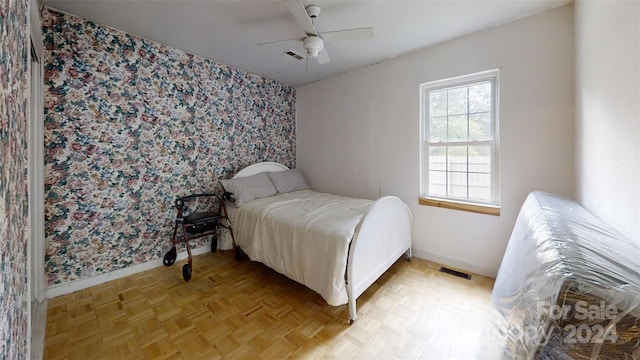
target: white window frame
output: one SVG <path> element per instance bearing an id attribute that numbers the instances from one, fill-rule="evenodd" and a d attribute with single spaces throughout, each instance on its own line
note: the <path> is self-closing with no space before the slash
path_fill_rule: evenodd
<path id="1" fill-rule="evenodd" d="M 499 69 L 485 71 L 457 77 L 424 83 L 420 85 L 420 184 L 420 204 L 430 205 L 490 214 L 499 215 L 499 206 L 500 202 L 499 189 Z M 488 81 L 492 82 L 492 101 L 491 122 L 493 133 L 493 140 L 483 141 L 469 141 L 451 142 L 447 141 L 431 142 L 429 133 L 430 109 L 429 92 L 465 86 Z M 429 147 L 434 145 L 441 146 L 470 146 L 479 145 L 490 146 L 491 165 L 490 190 L 490 200 L 486 201 L 448 196 L 435 195 L 429 194 Z"/>

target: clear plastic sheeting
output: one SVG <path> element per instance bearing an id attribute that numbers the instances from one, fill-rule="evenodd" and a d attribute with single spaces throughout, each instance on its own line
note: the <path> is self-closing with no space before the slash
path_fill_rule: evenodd
<path id="1" fill-rule="evenodd" d="M 512 233 L 493 289 L 491 301 L 490 330 L 485 334 L 483 351 L 477 358 L 525 359 L 640 359 L 640 247 L 638 242 L 626 238 L 573 201 L 542 192 L 532 192 L 527 198 L 521 209 Z"/>

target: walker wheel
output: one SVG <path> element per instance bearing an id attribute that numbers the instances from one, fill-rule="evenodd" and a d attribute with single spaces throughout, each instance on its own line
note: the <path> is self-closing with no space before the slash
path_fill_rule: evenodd
<path id="1" fill-rule="evenodd" d="M 191 273 L 191 268 L 189 264 L 184 264 L 182 269 L 183 277 L 185 281 L 189 281 L 191 279 L 192 271 Z"/>
<path id="2" fill-rule="evenodd" d="M 217 235 L 214 235 L 211 242 L 211 252 L 214 253 L 216 252 L 217 248 L 217 239 L 218 241 Z"/>
<path id="3" fill-rule="evenodd" d="M 175 261 L 177 256 L 176 247 L 174 246 L 165 254 L 163 260 L 163 264 L 166 266 L 171 266 Z"/>

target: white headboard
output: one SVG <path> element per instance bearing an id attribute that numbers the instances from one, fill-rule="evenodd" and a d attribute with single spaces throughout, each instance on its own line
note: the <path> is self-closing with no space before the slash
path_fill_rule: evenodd
<path id="1" fill-rule="evenodd" d="M 242 169 L 232 177 L 234 178 L 245 177 L 257 174 L 263 172 L 271 172 L 288 170 L 288 167 L 282 164 L 274 162 L 264 162 L 260 163 L 256 163 L 248 166 Z"/>

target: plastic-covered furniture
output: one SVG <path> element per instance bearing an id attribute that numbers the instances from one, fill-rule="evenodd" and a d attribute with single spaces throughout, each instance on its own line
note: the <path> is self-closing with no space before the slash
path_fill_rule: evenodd
<path id="1" fill-rule="evenodd" d="M 490 323 L 480 358 L 553 360 L 576 359 L 640 359 L 640 244 L 622 235 L 574 201 L 543 192 L 532 192 L 525 201 L 518 216 L 492 291 Z"/>

